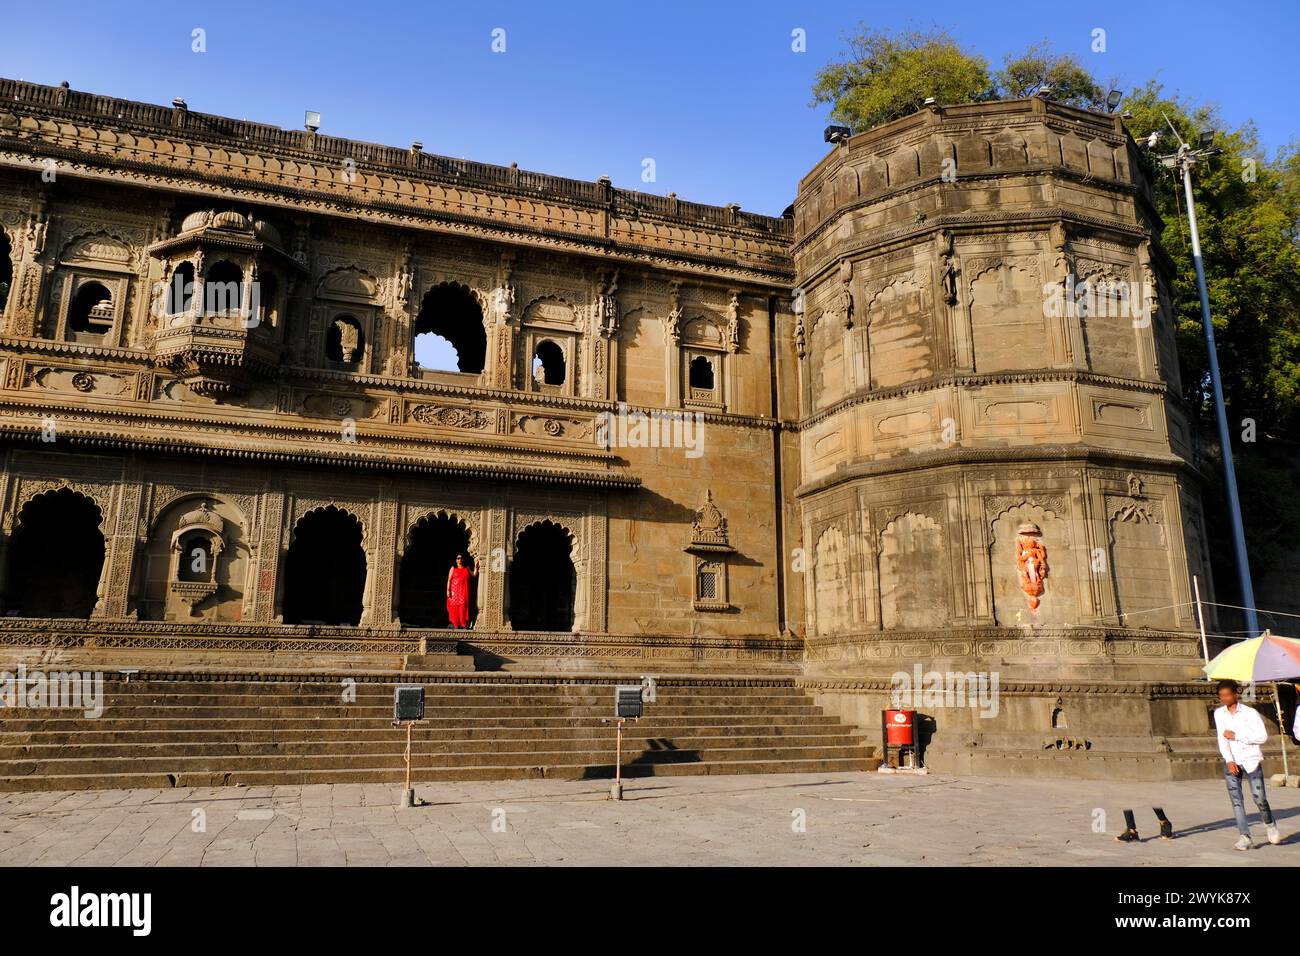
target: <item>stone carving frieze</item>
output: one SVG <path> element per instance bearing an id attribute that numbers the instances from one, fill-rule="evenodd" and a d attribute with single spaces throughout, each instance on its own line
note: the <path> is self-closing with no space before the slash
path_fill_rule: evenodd
<path id="1" fill-rule="evenodd" d="M 441 427 L 475 430 L 482 430 L 492 427 L 495 421 L 494 417 L 478 409 L 459 406 L 448 406 L 428 404 L 422 404 L 411 407 L 408 413 L 410 419 L 423 424 Z"/>
<path id="2" fill-rule="evenodd" d="M 521 415 L 514 418 L 513 430 L 533 438 L 549 438 L 575 440 L 593 438 L 593 422 L 589 420 L 563 417 L 532 415 Z"/>

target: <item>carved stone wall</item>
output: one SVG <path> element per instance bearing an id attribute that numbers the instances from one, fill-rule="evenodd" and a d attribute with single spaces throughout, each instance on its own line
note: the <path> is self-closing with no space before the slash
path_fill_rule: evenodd
<path id="1" fill-rule="evenodd" d="M 946 634 L 957 657 L 995 655 L 994 644 L 960 643 L 962 629 L 1033 634 L 1096 626 L 1183 646 L 1179 631 L 1191 628 L 1189 564 L 1204 575 L 1200 531 L 1189 531 L 1199 510 L 1182 410 L 1168 385 L 1177 375 L 1167 301 L 1169 259 L 1151 236 L 1150 186 L 1134 169 L 1129 138 L 1116 118 L 1064 108 L 1042 100 L 930 109 L 861 134 L 836 147 L 801 184 L 796 204 L 796 282 L 802 294 L 800 373 L 800 487 L 806 534 L 820 535 L 830 521 L 863 545 L 840 595 L 830 595 L 820 579 L 807 592 L 817 612 L 809 659 L 827 668 L 896 667 L 900 653 L 945 657 Z M 1081 658 L 1046 654 L 1033 665 L 1042 676 L 1078 673 Z M 868 614 L 843 613 L 853 599 L 867 605 Z"/>

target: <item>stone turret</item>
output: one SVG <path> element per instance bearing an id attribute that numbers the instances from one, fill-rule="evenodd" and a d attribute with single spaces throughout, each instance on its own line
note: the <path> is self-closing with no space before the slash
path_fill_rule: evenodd
<path id="1" fill-rule="evenodd" d="M 1168 303 L 1167 258 L 1153 238 L 1158 223 L 1132 141 L 1117 118 L 1035 99 L 928 109 L 841 142 L 801 183 L 796 202 L 794 256 L 803 348 L 799 366 L 802 531 L 812 566 L 806 577 L 809 658 L 827 670 L 889 673 L 926 659 L 1046 678 L 1190 677 L 1200 659 L 1189 602 L 1192 573 L 1208 578 L 1198 487 L 1189 468 L 1188 427 L 1177 397 L 1178 370 Z"/>

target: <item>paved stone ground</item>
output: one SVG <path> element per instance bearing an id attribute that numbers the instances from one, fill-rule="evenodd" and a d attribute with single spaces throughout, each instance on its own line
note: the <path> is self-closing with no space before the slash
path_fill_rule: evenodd
<path id="1" fill-rule="evenodd" d="M 18 793 L 0 794 L 0 865 L 240 866 L 245 865 L 513 865 L 654 864 L 887 865 L 1300 865 L 1300 790 L 1270 788 L 1269 795 L 1283 834 L 1283 843 L 1239 853 L 1225 788 L 1219 781 L 1149 784 L 837 773 L 784 775 L 647 778 L 629 781 L 623 803 L 610 801 L 605 781 L 529 781 L 423 785 L 416 789 L 425 806 L 402 810 L 399 790 L 386 785 L 365 785 Z M 1116 844 L 1125 805 L 1137 809 L 1141 845 Z M 1151 805 L 1163 805 L 1181 835 L 1173 841 L 1157 840 Z M 1107 833 L 1094 833 L 1094 821 L 1104 810 Z M 1254 825 L 1256 840 L 1263 841 L 1263 827 Z"/>

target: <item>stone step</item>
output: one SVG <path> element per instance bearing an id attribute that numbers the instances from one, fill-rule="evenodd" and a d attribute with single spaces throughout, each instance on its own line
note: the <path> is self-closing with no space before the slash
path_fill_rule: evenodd
<path id="1" fill-rule="evenodd" d="M 402 752 L 382 753 L 303 755 L 225 755 L 213 758 L 200 756 L 134 756 L 127 758 L 132 772 L 155 773 L 318 770 L 371 768 L 391 769 L 405 766 Z M 835 745 L 779 748 L 763 747 L 742 748 L 722 746 L 707 750 L 687 749 L 671 746 L 625 749 L 624 760 L 628 764 L 848 758 L 862 754 L 857 743 Z M 613 749 L 604 747 L 593 750 L 559 751 L 535 748 L 516 751 L 429 753 L 412 753 L 412 767 L 436 769 L 448 767 L 499 766 L 546 766 L 570 763 L 594 765 L 613 761 Z M 59 758 L 36 760 L 0 760 L 0 776 L 94 776 L 123 768 L 123 758 L 103 756 L 92 758 Z"/>
<path id="2" fill-rule="evenodd" d="M 273 718 L 306 719 L 340 717 L 352 719 L 392 720 L 393 706 L 369 706 L 338 702 L 329 706 L 284 706 L 272 704 L 242 706 L 216 705 L 208 707 L 166 706 L 122 707 L 106 704 L 101 717 L 85 717 L 84 711 L 73 708 L 14 708 L 6 710 L 6 722 L 36 719 L 46 715 L 77 719 L 78 715 L 87 720 L 121 719 L 175 719 L 202 720 L 212 718 Z M 574 717 L 611 715 L 613 710 L 612 706 L 599 708 L 561 703 L 551 705 L 517 706 L 511 703 L 493 704 L 425 704 L 425 719 L 458 718 L 475 718 L 488 715 L 507 717 Z M 647 710 L 668 717 L 692 717 L 713 714 L 775 716 L 821 714 L 821 709 L 805 700 L 799 704 L 722 706 L 716 705 L 647 705 Z"/>
<path id="3" fill-rule="evenodd" d="M 336 680 L 308 683 L 265 682 L 196 683 L 176 681 L 105 681 L 106 691 L 115 696 L 147 697 L 153 695 L 170 697 L 212 696 L 224 699 L 246 696 L 259 698 L 282 695 L 337 699 L 345 679 Z M 422 683 L 418 680 L 383 682 L 354 681 L 347 685 L 359 697 L 370 697 L 391 701 L 394 687 L 400 684 L 417 684 L 425 688 L 426 696 L 454 696 L 460 698 L 479 696 L 545 696 L 588 697 L 605 701 L 611 700 L 614 686 L 622 684 L 640 684 L 639 678 L 625 681 L 611 680 L 598 683 L 561 684 L 551 683 Z M 727 698 L 780 695 L 802 696 L 803 691 L 791 682 L 770 682 L 763 684 L 725 684 L 705 685 L 660 683 L 657 690 L 661 696 Z"/>
<path id="4" fill-rule="evenodd" d="M 102 703 L 106 706 L 121 708 L 175 706 L 205 707 L 220 706 L 336 706 L 345 702 L 351 705 L 383 708 L 392 711 L 393 693 L 368 694 L 358 693 L 344 701 L 342 688 L 319 694 L 150 694 L 146 695 L 122 694 L 109 688 Z M 613 705 L 613 693 L 586 694 L 512 693 L 497 690 L 494 694 L 463 695 L 452 693 L 426 694 L 426 707 L 454 704 L 465 706 L 492 706 L 509 702 L 517 706 L 588 706 L 608 711 Z M 657 701 L 646 706 L 755 706 L 807 704 L 808 700 L 804 694 L 789 690 L 745 695 L 659 693 Z M 81 709 L 76 707 L 37 708 L 7 708 L 12 711 Z"/>
<path id="5" fill-rule="evenodd" d="M 197 722 L 191 718 L 83 718 L 75 718 L 5 722 L 5 733 L 22 733 L 43 730 L 77 731 L 159 729 L 187 729 Z M 357 718 L 341 716 L 298 719 L 279 717 L 205 718 L 204 723 L 229 732 L 258 729 L 292 730 L 319 727 L 328 729 L 354 727 L 392 730 L 391 718 Z M 581 725 L 600 726 L 613 720 L 593 715 L 571 716 L 554 715 L 538 717 L 445 717 L 427 718 L 421 726 L 439 728 L 463 726 L 500 728 L 505 729 L 523 727 L 543 728 Z M 818 713 L 803 715 L 734 715 L 713 713 L 700 715 L 654 718 L 655 726 L 674 729 L 694 726 L 702 721 L 730 723 L 737 726 L 764 727 L 776 722 L 790 724 L 805 720 L 821 720 L 825 715 Z"/>
<path id="6" fill-rule="evenodd" d="M 284 786 L 318 784 L 382 783 L 401 786 L 405 770 L 373 769 L 358 770 L 222 771 L 169 774 L 124 772 L 88 775 L 54 775 L 30 777 L 0 776 L 0 791 L 30 791 L 239 786 Z M 622 775 L 628 778 L 712 774 L 825 773 L 874 770 L 880 759 L 870 756 L 844 758 L 735 761 L 623 766 Z M 471 768 L 422 769 L 412 773 L 412 784 L 442 782 L 526 779 L 611 779 L 615 773 L 612 762 L 604 765 L 558 764 L 547 766 L 483 766 Z"/>
<path id="7" fill-rule="evenodd" d="M 405 738 L 384 740 L 332 740 L 293 739 L 258 741 L 153 741 L 129 738 L 115 743 L 0 745 L 0 760 L 89 759 L 97 757 L 191 757 L 281 755 L 308 756 L 374 753 L 401 754 L 405 747 Z M 758 748 L 778 746 L 782 748 L 859 745 L 862 740 L 840 727 L 817 733 L 790 734 L 774 738 L 770 735 L 694 734 L 669 737 L 623 735 L 624 750 L 647 749 L 665 745 L 678 749 L 706 749 L 712 747 Z M 601 736 L 490 737 L 476 740 L 459 737 L 431 740 L 413 740 L 412 751 L 418 754 L 471 753 L 522 750 L 542 742 L 549 751 L 612 750 L 616 744 L 614 735 Z"/>
<path id="8" fill-rule="evenodd" d="M 0 733 L 0 747 L 88 745 L 111 745 L 127 743 L 184 743 L 226 742 L 231 740 L 229 729 L 207 729 L 161 730 L 146 728 L 130 730 L 92 729 L 82 730 L 38 730 L 16 733 Z M 744 732 L 770 737 L 803 734 L 846 733 L 844 726 L 830 717 L 781 723 L 753 723 L 746 725 L 720 720 L 671 728 L 646 722 L 630 725 L 625 731 L 625 739 L 655 739 L 688 731 L 705 736 L 722 736 Z M 596 737 L 613 740 L 617 732 L 612 723 L 587 721 L 542 728 L 501 728 L 450 724 L 435 728 L 417 724 L 413 733 L 413 741 L 495 739 L 509 733 L 553 740 L 569 737 Z M 242 730 L 238 736 L 239 741 L 272 743 L 288 739 L 319 741 L 400 740 L 404 743 L 404 733 L 388 724 L 381 726 L 356 727 L 346 724 L 326 729 L 314 725 L 289 731 L 265 728 Z"/>
<path id="9" fill-rule="evenodd" d="M 405 732 L 392 725 L 392 682 L 360 681 L 346 687 L 355 699 L 341 700 L 342 680 L 332 677 L 321 681 L 133 680 L 108 682 L 103 715 L 90 719 L 77 709 L 17 708 L 0 711 L 0 789 L 27 789 L 287 784 L 298 782 L 401 782 L 404 771 Z M 613 684 L 638 682 L 635 678 L 601 681 L 504 679 L 426 683 L 426 718 L 412 729 L 412 761 L 415 780 L 511 779 L 528 777 L 595 778 L 612 776 L 617 727 L 611 717 Z M 647 705 L 647 717 L 624 726 L 624 763 L 627 775 L 848 769 L 868 769 L 875 764 L 874 747 L 814 704 L 811 697 L 788 680 L 701 679 L 660 682 L 657 702 Z"/>

